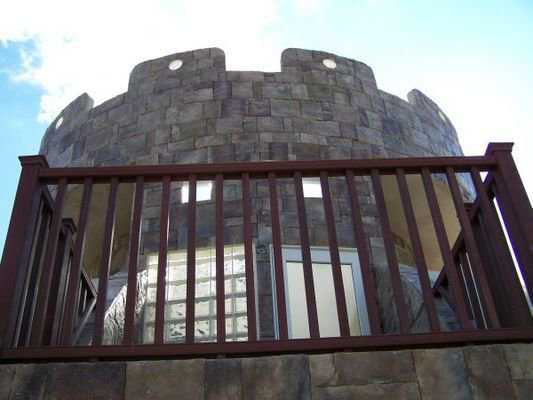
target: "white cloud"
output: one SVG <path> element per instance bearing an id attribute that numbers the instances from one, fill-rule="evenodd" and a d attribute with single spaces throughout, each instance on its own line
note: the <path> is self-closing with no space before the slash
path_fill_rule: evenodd
<path id="1" fill-rule="evenodd" d="M 320 8 L 321 4 L 321 0 L 295 0 L 295 3 L 297 11 L 302 14 L 307 15 L 313 14 L 317 12 Z"/>
<path id="2" fill-rule="evenodd" d="M 86 91 L 99 103 L 125 90 L 129 73 L 136 64 L 150 58 L 156 58 L 170 53 L 215 46 L 222 48 L 226 52 L 228 69 L 243 69 L 278 70 L 281 50 L 274 26 L 279 20 L 279 0 L 236 0 L 220 2 L 206 0 L 145 2 L 133 0 L 78 2 L 62 0 L 43 2 L 21 0 L 4 4 L 0 20 L 0 43 L 33 41 L 35 51 L 21 53 L 22 65 L 14 78 L 41 86 L 44 90 L 39 118 L 42 122 L 52 120 L 62 108 L 78 95 Z"/>

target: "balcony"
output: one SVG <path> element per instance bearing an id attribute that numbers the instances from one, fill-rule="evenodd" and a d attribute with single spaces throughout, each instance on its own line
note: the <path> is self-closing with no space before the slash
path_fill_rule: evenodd
<path id="1" fill-rule="evenodd" d="M 428 347 L 451 344 L 531 341 L 533 337 L 533 212 L 511 155 L 511 143 L 491 143 L 484 156 L 458 157 L 271 162 L 78 168 L 50 168 L 42 156 L 20 157 L 23 166 L 0 269 L 0 361 L 120 359 L 227 356 L 411 347 Z"/>

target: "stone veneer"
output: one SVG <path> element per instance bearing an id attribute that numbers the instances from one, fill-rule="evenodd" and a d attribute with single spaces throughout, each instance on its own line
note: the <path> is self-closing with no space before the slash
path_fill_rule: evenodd
<path id="1" fill-rule="evenodd" d="M 533 346 L 529 344 L 509 344 L 416 350 L 361 352 L 345 352 L 332 354 L 269 356 L 254 358 L 238 358 L 149 361 L 0 365 L 0 398 L 6 400 L 25 399 L 48 400 L 54 399 L 131 400 L 142 399 L 231 400 L 259 400 L 292 399 L 296 400 L 409 399 L 431 400 L 436 399 L 475 400 L 490 399 L 523 400 L 530 399 L 533 388 Z"/>
<path id="2" fill-rule="evenodd" d="M 455 129 L 442 110 L 419 90 L 410 91 L 407 102 L 379 89 L 372 70 L 366 64 L 325 52 L 287 48 L 281 55 L 281 72 L 226 71 L 224 51 L 212 48 L 174 54 L 139 64 L 132 70 L 127 91 L 95 107 L 88 94 L 83 94 L 65 108 L 47 130 L 43 138 L 40 152 L 46 156 L 51 166 L 88 166 L 150 164 L 177 164 L 267 160 L 336 159 L 391 157 L 462 155 Z M 271 262 L 269 248 L 271 241 L 270 209 L 266 182 L 254 181 L 252 187 L 254 236 L 261 338 L 273 338 Z M 364 222 L 379 292 L 379 305 L 385 332 L 396 332 L 398 324 L 393 308 L 389 277 L 372 189 L 368 179 L 359 177 L 357 181 Z M 132 189 L 122 185 L 127 207 L 119 207 L 111 272 L 121 279 L 112 279 L 115 294 L 124 282 Z M 141 254 L 145 255 L 158 250 L 160 185 L 146 185 Z M 299 245 L 299 234 L 294 189 L 291 182 L 280 181 L 280 212 L 283 245 Z M 225 244 L 242 243 L 242 208 L 239 185 L 229 182 L 224 189 L 225 211 Z M 354 248 L 349 204 L 343 182 L 333 177 L 330 181 L 340 246 Z M 173 191 L 170 214 L 169 249 L 186 249 L 186 204 L 180 204 L 178 191 Z M 311 246 L 328 246 L 321 199 L 306 199 Z M 214 242 L 214 203 L 206 202 L 198 205 L 197 246 L 212 246 Z M 94 276 L 99 264 L 100 243 L 96 238 L 100 228 L 92 226 L 98 218 L 90 218 L 85 266 Z M 104 215 L 106 197 L 102 191 L 95 190 L 95 212 Z M 420 307 L 420 295 L 409 296 L 412 324 Z M 168 64 L 177 58 L 184 62 L 179 70 L 169 70 Z M 336 69 L 328 69 L 323 63 L 324 58 L 335 60 Z M 71 216 L 76 217 L 78 212 L 70 210 Z"/>

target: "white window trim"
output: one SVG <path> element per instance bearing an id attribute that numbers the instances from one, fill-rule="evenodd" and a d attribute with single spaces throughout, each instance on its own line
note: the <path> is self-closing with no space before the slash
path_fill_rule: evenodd
<path id="1" fill-rule="evenodd" d="M 339 255 L 341 264 L 350 264 L 352 267 L 352 274 L 356 296 L 357 311 L 359 320 L 361 335 L 370 335 L 370 328 L 362 275 L 359 262 L 358 253 L 355 248 L 339 248 Z M 286 275 L 287 262 L 303 262 L 302 256 L 301 247 L 296 245 L 282 245 L 282 251 L 284 279 L 284 289 L 286 294 L 288 290 Z M 270 244 L 271 275 L 272 279 L 273 314 L 275 338 L 279 339 L 279 327 L 277 307 L 276 281 L 274 261 L 274 255 L 273 246 Z M 330 256 L 329 247 L 317 246 L 310 246 L 312 262 L 319 263 L 331 263 Z M 289 333 L 289 339 L 291 336 L 290 318 L 287 315 L 287 321 Z M 288 297 L 286 296 L 286 302 L 288 302 Z M 286 309 L 289 310 L 288 303 Z M 304 313 L 308 310 L 302 310 Z"/>
<path id="2" fill-rule="evenodd" d="M 197 181 L 196 186 L 196 201 L 197 203 L 201 202 L 210 201 L 212 200 L 213 188 L 213 181 Z M 189 181 L 184 181 L 181 186 L 180 190 L 181 204 L 187 204 L 189 200 Z"/>

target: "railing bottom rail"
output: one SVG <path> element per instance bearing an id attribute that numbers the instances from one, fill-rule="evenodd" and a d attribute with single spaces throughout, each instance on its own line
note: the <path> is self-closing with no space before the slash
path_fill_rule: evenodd
<path id="1" fill-rule="evenodd" d="M 108 361 L 162 359 L 229 357 L 264 356 L 297 353 L 319 353 L 341 351 L 355 351 L 412 349 L 483 344 L 526 342 L 533 343 L 533 328 L 502 328 L 498 329 L 400 335 L 393 334 L 383 335 L 310 339 L 299 339 L 268 341 L 212 343 L 180 344 L 153 344 L 93 346 L 77 346 L 71 347 L 55 346 L 7 349 L 0 353 L 0 363 L 84 361 Z"/>

